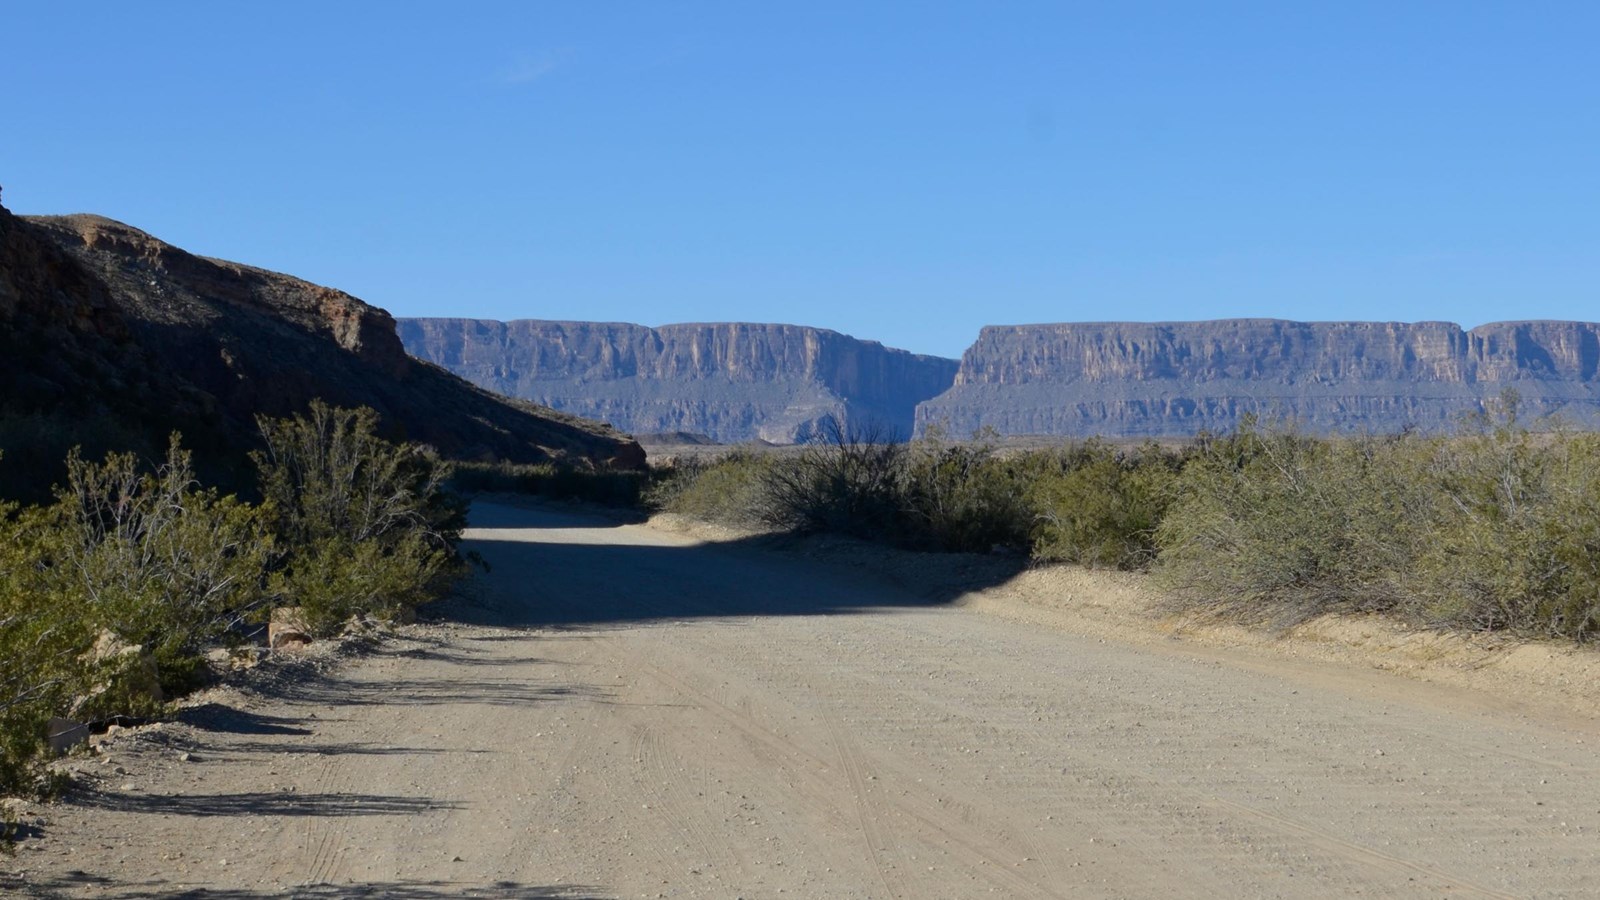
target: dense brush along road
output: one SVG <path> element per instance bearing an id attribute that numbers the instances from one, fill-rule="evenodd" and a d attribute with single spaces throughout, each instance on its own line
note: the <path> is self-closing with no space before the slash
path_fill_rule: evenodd
<path id="1" fill-rule="evenodd" d="M 43 851 L 18 855 L 35 891 L 94 896 L 161 895 L 205 885 L 231 897 L 307 894 L 392 896 L 961 898 L 966 897 L 1579 897 L 1600 895 L 1600 773 L 1594 722 L 1546 717 L 1372 671 L 1354 672 L 1155 644 L 1136 646 L 1035 627 L 970 609 L 929 603 L 859 572 L 752 545 L 700 543 L 682 535 L 563 512 L 478 504 L 469 543 L 493 566 L 445 623 L 402 638 L 320 677 L 249 698 L 250 710 L 191 716 L 169 730 L 195 761 L 125 753 L 132 770 L 66 806 L 45 833 Z"/>

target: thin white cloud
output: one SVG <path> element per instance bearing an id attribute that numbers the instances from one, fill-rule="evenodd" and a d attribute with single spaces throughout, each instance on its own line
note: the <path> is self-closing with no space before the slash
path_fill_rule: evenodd
<path id="1" fill-rule="evenodd" d="M 552 53 L 523 56 L 503 67 L 496 74 L 496 82 L 509 86 L 517 86 L 530 84 L 539 81 L 561 66 L 564 61 L 564 54 Z"/>

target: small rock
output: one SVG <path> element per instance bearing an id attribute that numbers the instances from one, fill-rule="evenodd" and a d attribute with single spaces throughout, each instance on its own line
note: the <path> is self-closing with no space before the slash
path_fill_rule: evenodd
<path id="1" fill-rule="evenodd" d="M 88 742 L 90 735 L 90 730 L 87 724 L 60 717 L 52 717 L 48 722 L 47 738 L 51 750 L 58 755 L 64 754 L 73 747 Z"/>
<path id="2" fill-rule="evenodd" d="M 74 700 L 69 714 L 91 717 L 102 707 L 120 708 L 130 701 L 145 700 L 159 703 L 165 700 L 154 655 L 149 649 L 127 642 L 109 630 L 101 630 L 92 648 L 81 656 L 81 660 L 105 675 L 107 679 L 97 684 L 86 694 Z"/>
<path id="3" fill-rule="evenodd" d="M 268 644 L 271 650 L 279 652 L 292 652 L 303 650 L 313 642 L 310 629 L 307 627 L 301 607 L 279 607 L 273 609 L 268 627 Z"/>

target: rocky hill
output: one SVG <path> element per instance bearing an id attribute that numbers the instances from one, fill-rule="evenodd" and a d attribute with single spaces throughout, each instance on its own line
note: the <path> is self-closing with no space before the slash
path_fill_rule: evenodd
<path id="1" fill-rule="evenodd" d="M 148 454 L 163 448 L 168 432 L 178 429 L 214 470 L 237 466 L 256 439 L 255 415 L 284 416 L 301 410 L 316 396 L 342 406 L 366 405 L 377 409 L 389 434 L 431 444 L 450 457 L 536 462 L 560 458 L 600 465 L 634 466 L 644 459 L 638 444 L 602 425 L 494 396 L 436 367 L 407 357 L 387 313 L 339 291 L 252 267 L 195 256 L 129 226 L 97 216 L 17 217 L 0 207 L 0 463 L 0 472 L 25 475 L 32 484 L 48 483 L 67 447 L 81 443 L 91 454 L 124 447 Z"/>
<path id="2" fill-rule="evenodd" d="M 439 364 L 485 388 L 606 422 L 631 433 L 693 432 L 727 443 L 758 439 L 784 444 L 811 438 L 830 415 L 847 427 L 884 429 L 904 437 L 911 433 L 915 406 L 950 387 L 958 364 L 953 360 L 917 355 L 823 329 L 786 325 L 728 323 L 671 325 L 655 328 L 629 324 L 522 320 L 507 322 L 464 319 L 400 319 L 399 332 L 407 350 L 416 357 Z"/>
<path id="3" fill-rule="evenodd" d="M 952 389 L 917 407 L 918 428 L 938 424 L 959 435 L 989 426 L 1002 434 L 1177 436 L 1230 428 L 1247 412 L 1268 419 L 1290 419 L 1311 432 L 1391 431 L 1409 426 L 1431 431 L 1450 428 L 1510 387 L 1519 392 L 1524 418 L 1554 415 L 1580 427 L 1600 427 L 1600 324 L 1544 321 L 1494 323 L 1465 331 L 1454 323 L 1296 322 L 1273 320 L 1221 320 L 1177 323 L 1082 323 L 986 327 L 964 357 Z"/>

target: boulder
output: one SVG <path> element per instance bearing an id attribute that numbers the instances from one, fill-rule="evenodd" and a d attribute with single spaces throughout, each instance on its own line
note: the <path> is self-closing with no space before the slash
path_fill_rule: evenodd
<path id="1" fill-rule="evenodd" d="M 298 607 L 280 607 L 273 609 L 268 628 L 268 645 L 271 650 L 277 652 L 294 652 L 306 649 L 313 641 L 310 628 L 306 624 L 302 608 Z"/>
<path id="2" fill-rule="evenodd" d="M 261 661 L 267 651 L 257 646 L 240 646 L 231 648 L 225 647 L 214 648 L 206 652 L 206 659 L 215 672 L 225 672 L 233 670 L 253 668 Z"/>
<path id="3" fill-rule="evenodd" d="M 47 727 L 47 740 L 52 752 L 58 755 L 66 754 L 74 746 L 87 743 L 91 733 L 88 724 L 61 717 L 51 717 Z"/>
<path id="4" fill-rule="evenodd" d="M 165 700 L 154 655 L 145 647 L 128 642 L 109 630 L 102 630 L 92 648 L 80 657 L 82 661 L 107 676 L 87 693 L 77 698 L 72 705 L 68 715 L 90 717 L 94 715 L 128 711 L 127 707 L 161 702 Z"/>

